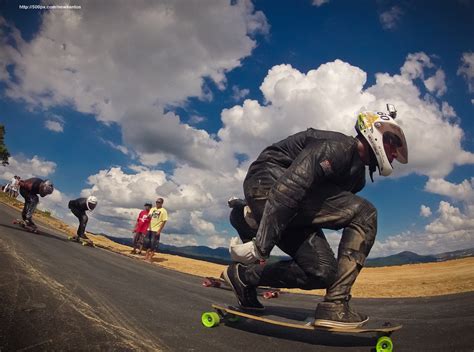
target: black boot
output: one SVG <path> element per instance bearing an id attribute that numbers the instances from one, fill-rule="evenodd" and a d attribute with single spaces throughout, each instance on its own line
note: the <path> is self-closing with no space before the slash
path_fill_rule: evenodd
<path id="1" fill-rule="evenodd" d="M 358 313 L 351 309 L 349 303 L 351 296 L 348 296 L 347 298 L 341 301 L 332 301 L 334 302 L 327 301 L 319 303 L 316 309 L 314 325 L 339 328 L 356 328 L 366 323 L 370 319 L 366 315 Z"/>
<path id="2" fill-rule="evenodd" d="M 223 273 L 223 277 L 228 284 L 229 284 L 237 298 L 241 308 L 249 310 L 264 310 L 264 306 L 258 301 L 256 287 L 249 286 L 244 283 L 241 278 L 243 273 L 244 267 L 239 263 L 234 263 L 229 266 Z"/>
<path id="3" fill-rule="evenodd" d="M 365 254 L 344 248 L 339 248 L 338 271 L 336 279 L 327 290 L 324 302 L 319 303 L 316 309 L 315 316 L 315 325 L 319 325 L 331 327 L 354 328 L 358 327 L 364 324 L 369 320 L 368 316 L 356 312 L 350 308 L 349 303 L 351 298 L 350 291 L 365 261 Z"/>
<path id="4" fill-rule="evenodd" d="M 26 219 L 24 222 L 25 226 L 34 231 L 37 231 L 37 227 L 35 223 L 30 219 Z"/>

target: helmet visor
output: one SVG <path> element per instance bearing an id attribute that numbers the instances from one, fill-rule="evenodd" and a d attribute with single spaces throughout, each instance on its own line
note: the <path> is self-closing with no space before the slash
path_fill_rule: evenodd
<path id="1" fill-rule="evenodd" d="M 393 131 L 393 128 L 392 131 L 387 131 L 383 133 L 383 141 L 384 145 L 389 145 L 391 149 L 396 150 L 396 158 L 400 163 L 407 164 L 408 155 L 406 143 L 402 130 L 397 131 Z"/>
<path id="2" fill-rule="evenodd" d="M 401 140 L 398 136 L 391 132 L 385 132 L 383 136 L 383 142 L 384 144 L 388 144 L 394 148 L 399 148 L 403 145 Z"/>

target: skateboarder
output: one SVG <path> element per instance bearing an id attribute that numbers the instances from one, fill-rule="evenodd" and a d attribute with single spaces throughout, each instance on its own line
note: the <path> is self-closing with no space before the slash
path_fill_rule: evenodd
<path id="1" fill-rule="evenodd" d="M 168 219 L 167 210 L 163 206 L 164 201 L 163 198 L 158 198 L 156 201 L 156 206 L 150 209 L 148 217 L 150 218 L 149 230 L 144 240 L 145 244 L 145 248 L 147 249 L 144 259 L 151 262 L 155 252 L 158 250 L 161 232 L 165 225 Z"/>
<path id="2" fill-rule="evenodd" d="M 291 136 L 266 148 L 250 166 L 244 182 L 245 203 L 231 198 L 229 205 L 234 208 L 231 213 L 231 223 L 236 227 L 243 244 L 235 238 L 231 241 L 230 250 L 234 263 L 224 271 L 223 276 L 232 287 L 242 308 L 260 310 L 265 309 L 257 298 L 256 287 L 262 285 L 282 288 L 327 289 L 325 299 L 316 307 L 314 324 L 338 327 L 356 327 L 365 323 L 369 317 L 350 308 L 351 289 L 374 243 L 377 229 L 377 213 L 375 207 L 368 201 L 356 195 L 365 185 L 365 165 L 369 166 L 371 180 L 377 167 L 381 176 L 388 176 L 393 171 L 391 162 L 395 159 L 402 163 L 407 163 L 408 157 L 407 145 L 403 131 L 394 120 L 396 113 L 393 105 L 388 105 L 389 114 L 367 111 L 359 114 L 356 125 L 357 137 L 351 137 L 335 132 L 310 129 Z M 336 260 L 321 228 L 336 230 L 343 229 Z M 257 262 L 267 259 L 275 245 L 290 256 L 291 260 L 262 265 Z"/>
<path id="3" fill-rule="evenodd" d="M 39 202 L 38 193 L 42 198 L 50 194 L 54 191 L 54 187 L 50 180 L 43 180 L 39 178 L 30 178 L 28 179 L 19 181 L 19 191 L 21 195 L 25 200 L 24 207 L 22 213 L 22 219 L 25 225 L 35 231 L 37 231 L 37 227 L 32 220 L 33 214 Z"/>
<path id="4" fill-rule="evenodd" d="M 130 254 L 136 254 L 136 250 L 139 246 L 139 250 L 138 254 L 141 254 L 143 247 L 144 236 L 147 234 L 151 218 L 148 215 L 152 206 L 152 203 L 145 203 L 144 208 L 139 214 L 135 225 L 133 243 L 133 249 Z"/>
<path id="5" fill-rule="evenodd" d="M 88 241 L 90 241 L 88 237 L 85 235 L 85 231 L 88 220 L 88 215 L 87 217 L 86 211 L 93 211 L 97 205 L 98 202 L 96 196 L 90 196 L 86 198 L 84 197 L 69 201 L 68 206 L 72 213 L 78 218 L 79 222 L 79 226 L 77 230 L 77 235 L 71 239 L 78 242 L 82 239 Z"/>

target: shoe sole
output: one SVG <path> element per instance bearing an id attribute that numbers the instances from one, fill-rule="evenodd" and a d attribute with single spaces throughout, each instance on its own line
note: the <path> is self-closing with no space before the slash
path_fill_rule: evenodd
<path id="1" fill-rule="evenodd" d="M 221 275 L 230 287 L 234 293 L 238 301 L 239 305 L 240 308 L 251 311 L 256 311 L 260 312 L 265 310 L 265 307 L 261 308 L 249 307 L 247 307 L 241 304 L 241 303 L 236 290 L 229 277 L 228 278 L 227 269 L 223 271 Z"/>
<path id="2" fill-rule="evenodd" d="M 313 324 L 313 325 L 318 326 L 332 328 L 350 328 L 348 329 L 355 328 L 353 329 L 358 328 L 362 326 L 368 322 L 369 318 L 367 318 L 367 319 L 361 322 L 351 323 L 347 323 L 335 321 L 319 319 L 316 319 Z"/>

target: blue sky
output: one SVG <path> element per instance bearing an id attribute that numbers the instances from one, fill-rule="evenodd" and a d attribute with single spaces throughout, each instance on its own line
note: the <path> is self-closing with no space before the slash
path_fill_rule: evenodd
<path id="1" fill-rule="evenodd" d="M 472 1 L 290 1 L 135 1 L 116 1 L 113 6 L 87 1 L 69 2 L 79 9 L 20 9 L 15 1 L 0 4 L 0 122 L 6 126 L 6 143 L 12 155 L 9 166 L 0 170 L 0 178 L 8 180 L 15 174 L 25 177 L 36 176 L 52 179 L 57 189 L 53 195 L 41 200 L 41 205 L 73 225 L 76 221 L 67 210 L 68 199 L 95 194 L 100 202 L 89 224 L 89 230 L 128 237 L 135 218 L 144 202 L 163 196 L 170 215 L 163 242 L 178 245 L 226 246 L 233 233 L 227 220 L 226 200 L 233 195 L 242 196 L 242 182 L 249 164 L 265 146 L 308 127 L 336 130 L 354 136 L 355 115 L 363 108 L 381 110 L 387 102 L 395 104 L 409 144 L 409 165 L 394 164 L 395 174 L 368 184 L 360 194 L 374 203 L 379 211 L 379 232 L 372 256 L 386 255 L 404 250 L 431 253 L 474 247 L 474 127 L 473 120 L 474 96 L 474 5 Z M 331 246 L 337 246 L 340 234 L 327 231 Z"/>

